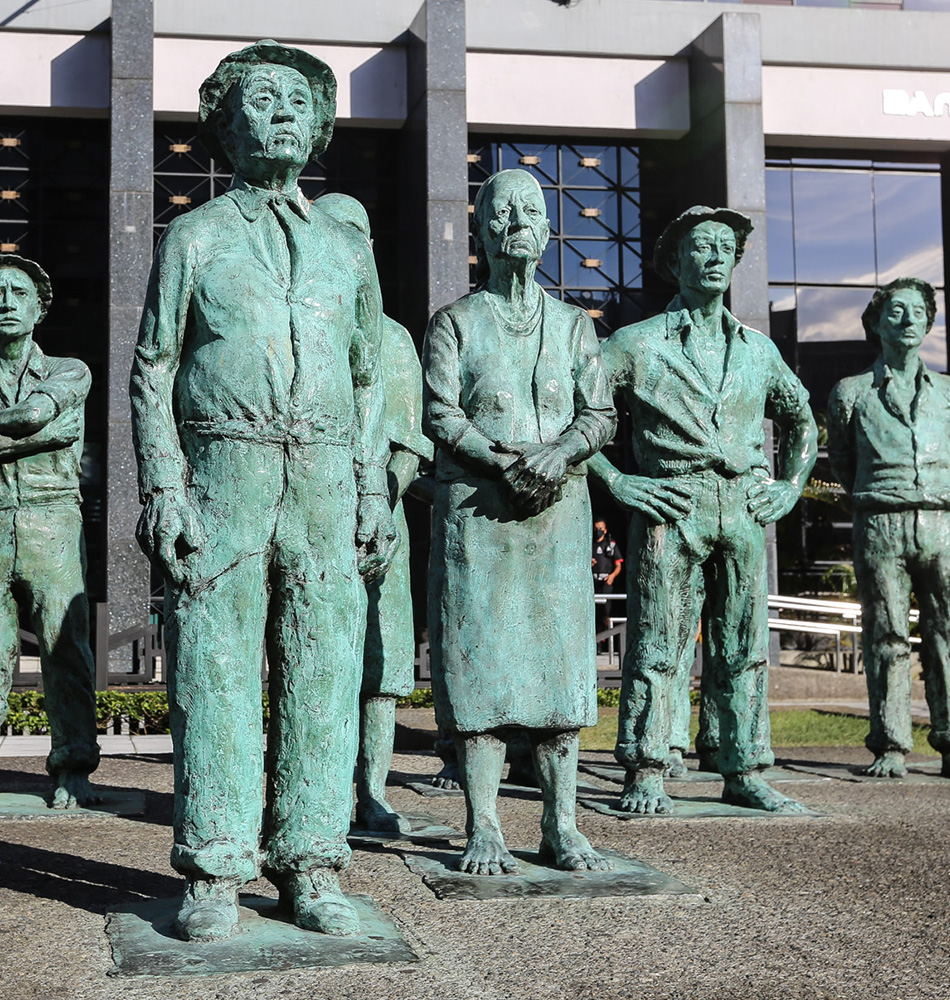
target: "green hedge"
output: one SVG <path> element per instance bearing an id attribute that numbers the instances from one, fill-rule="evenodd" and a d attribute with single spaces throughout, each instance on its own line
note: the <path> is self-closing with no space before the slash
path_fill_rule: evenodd
<path id="1" fill-rule="evenodd" d="M 123 720 L 127 720 L 130 733 L 165 734 L 169 732 L 168 701 L 165 691 L 107 691 L 96 693 L 97 730 L 101 733 L 119 733 Z M 44 735 L 49 733 L 49 724 L 45 709 L 45 697 L 42 692 L 26 691 L 10 693 L 8 711 L 5 722 L 0 721 L 0 733 Z M 430 708 L 434 705 L 431 688 L 414 689 L 407 697 L 397 699 L 397 707 Z M 608 707 L 619 706 L 619 688 L 598 690 L 598 705 Z M 266 691 L 262 695 L 263 725 L 266 729 L 269 719 L 269 699 Z"/>

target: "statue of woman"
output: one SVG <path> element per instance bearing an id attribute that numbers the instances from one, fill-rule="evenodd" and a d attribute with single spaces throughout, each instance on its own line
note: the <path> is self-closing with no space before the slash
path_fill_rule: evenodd
<path id="1" fill-rule="evenodd" d="M 514 727 L 528 731 L 543 796 L 541 855 L 563 869 L 606 869 L 608 864 L 576 829 L 575 798 L 579 727 L 596 723 L 596 673 L 593 599 L 589 547 L 591 515 L 584 463 L 611 438 L 616 418 L 592 323 L 586 312 L 548 296 L 534 278 L 551 231 L 538 181 L 524 170 L 504 170 L 487 179 L 475 200 L 474 225 L 481 283 L 475 291 L 436 313 L 428 326 L 424 351 L 424 429 L 437 446 L 428 615 L 437 722 L 455 735 L 466 796 L 468 841 L 459 868 L 473 874 L 517 873 L 517 864 L 505 846 L 495 804 L 505 756 L 504 736 Z"/>

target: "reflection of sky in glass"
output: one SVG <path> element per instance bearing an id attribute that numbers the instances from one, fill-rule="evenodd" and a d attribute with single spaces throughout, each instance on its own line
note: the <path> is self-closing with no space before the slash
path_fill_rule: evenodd
<path id="1" fill-rule="evenodd" d="M 832 288 L 798 287 L 797 338 L 800 343 L 857 340 L 866 339 L 860 317 L 874 292 L 874 288 Z M 921 347 L 921 357 L 931 370 L 947 371 L 947 343 L 945 302 L 943 290 L 937 290 L 938 312 L 933 326 Z M 776 312 L 795 308 L 795 288 L 774 288 L 770 289 L 771 309 Z"/>
<path id="2" fill-rule="evenodd" d="M 820 342 L 865 339 L 860 316 L 873 294 L 873 289 L 861 288 L 827 288 L 799 287 L 798 292 L 798 308 L 797 325 L 799 342 Z"/>
<path id="3" fill-rule="evenodd" d="M 766 173 L 768 274 L 770 281 L 795 281 L 792 211 L 791 171 L 770 169 Z"/>
<path id="4" fill-rule="evenodd" d="M 574 287 L 602 288 L 619 282 L 619 253 L 617 243 L 585 240 L 573 240 L 563 245 L 563 255 L 564 271 L 561 284 Z M 583 259 L 601 260 L 601 264 L 596 267 L 583 267 Z"/>
<path id="5" fill-rule="evenodd" d="M 943 253 L 940 204 L 940 177 L 936 175 L 893 174 L 877 172 L 874 179 L 877 236 L 878 280 L 882 285 L 899 277 L 919 277 L 933 284 L 943 284 Z"/>
<path id="6" fill-rule="evenodd" d="M 871 183 L 871 173 L 830 170 L 818 171 L 796 168 L 793 172 L 793 189 L 795 216 L 795 261 L 798 281 L 809 282 L 856 284 L 873 284 L 876 278 Z"/>
<path id="7" fill-rule="evenodd" d="M 608 237 L 614 234 L 619 228 L 617 195 L 610 191 L 590 191 L 566 189 L 563 194 L 563 209 L 564 213 L 563 234 L 567 236 Z M 600 211 L 600 216 L 586 216 L 581 213 L 583 209 Z"/>

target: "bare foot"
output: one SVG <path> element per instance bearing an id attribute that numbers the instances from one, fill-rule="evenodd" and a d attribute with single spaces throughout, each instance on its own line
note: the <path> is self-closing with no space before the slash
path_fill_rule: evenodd
<path id="1" fill-rule="evenodd" d="M 718 751 L 700 751 L 698 767 L 700 771 L 719 774 Z"/>
<path id="2" fill-rule="evenodd" d="M 904 778 L 908 774 L 904 761 L 904 754 L 898 751 L 887 751 L 877 755 L 873 763 L 863 771 L 865 775 L 877 777 L 896 778 Z"/>
<path id="3" fill-rule="evenodd" d="M 538 851 L 542 859 L 554 861 L 556 867 L 565 870 L 582 870 L 603 871 L 611 869 L 609 861 L 593 849 L 587 839 L 575 828 L 551 836 L 545 835 Z"/>
<path id="4" fill-rule="evenodd" d="M 89 781 L 88 774 L 69 771 L 62 771 L 53 777 L 56 784 L 51 805 L 51 809 L 69 809 L 94 805 L 101 803 L 102 799 L 101 795 L 95 791 Z"/>
<path id="5" fill-rule="evenodd" d="M 430 783 L 435 787 L 450 790 L 461 790 L 462 786 L 460 772 L 456 763 L 444 763 L 441 771 L 430 779 Z"/>
<path id="6" fill-rule="evenodd" d="M 325 868 L 318 868 L 305 873 L 285 873 L 272 875 L 272 879 L 279 888 L 281 905 L 292 910 L 294 923 L 303 929 L 340 937 L 360 935 L 361 929 L 358 912 L 341 891 L 336 871 Z"/>
<path id="7" fill-rule="evenodd" d="M 663 770 L 658 768 L 645 768 L 634 771 L 628 771 L 620 804 L 621 811 L 649 814 L 669 814 L 673 808 L 673 801 L 664 793 Z"/>
<path id="8" fill-rule="evenodd" d="M 411 823 L 392 809 L 385 800 L 369 799 L 364 801 L 357 801 L 356 808 L 356 826 L 363 830 L 400 834 L 406 834 L 411 832 Z"/>
<path id="9" fill-rule="evenodd" d="M 664 770 L 664 776 L 670 778 L 681 778 L 686 776 L 688 772 L 687 767 L 683 759 L 683 753 L 679 750 L 670 750 Z"/>
<path id="10" fill-rule="evenodd" d="M 237 884 L 233 879 L 211 879 L 187 879 L 182 902 L 175 923 L 175 929 L 184 941 L 205 942 L 224 940 L 233 934 L 238 923 Z"/>
<path id="11" fill-rule="evenodd" d="M 469 838 L 459 864 L 460 871 L 470 874 L 483 875 L 520 874 L 520 869 L 514 857 L 508 852 L 500 832 L 484 830 L 476 830 Z"/>
<path id="12" fill-rule="evenodd" d="M 773 812 L 791 814 L 808 813 L 807 807 L 781 793 L 771 786 L 756 772 L 725 777 L 722 800 L 725 803 Z"/>

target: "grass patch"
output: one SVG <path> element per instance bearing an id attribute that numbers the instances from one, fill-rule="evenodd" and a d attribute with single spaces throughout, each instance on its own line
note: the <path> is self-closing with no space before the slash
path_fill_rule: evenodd
<path id="1" fill-rule="evenodd" d="M 855 716 L 804 709 L 789 709 L 770 712 L 773 747 L 846 746 L 863 747 L 868 730 L 868 719 Z M 601 707 L 597 726 L 581 729 L 580 740 L 582 750 L 613 750 L 616 741 L 618 718 L 618 709 Z M 931 755 L 937 754 L 927 742 L 928 726 L 913 724 L 914 752 Z M 694 711 L 691 721 L 691 740 L 695 739 L 698 728 L 698 713 Z"/>

